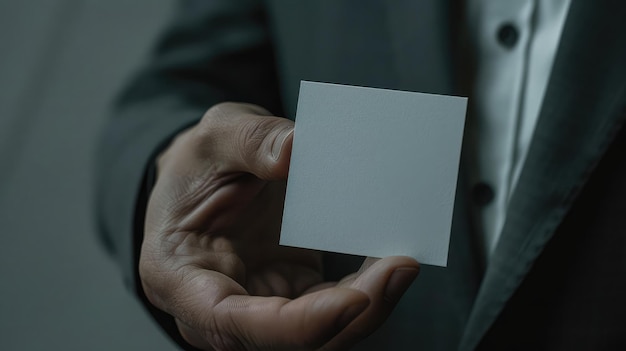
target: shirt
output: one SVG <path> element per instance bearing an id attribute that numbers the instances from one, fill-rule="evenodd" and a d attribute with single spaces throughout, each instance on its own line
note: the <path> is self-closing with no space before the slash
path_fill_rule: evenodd
<path id="1" fill-rule="evenodd" d="M 470 42 L 473 47 L 477 64 L 472 97 L 474 106 L 475 154 L 474 172 L 471 176 L 479 208 L 475 220 L 483 237 L 484 251 L 488 257 L 497 244 L 505 221 L 508 202 L 514 189 L 530 145 L 568 9 L 571 0 L 469 0 L 467 10 L 467 21 L 470 32 Z"/>

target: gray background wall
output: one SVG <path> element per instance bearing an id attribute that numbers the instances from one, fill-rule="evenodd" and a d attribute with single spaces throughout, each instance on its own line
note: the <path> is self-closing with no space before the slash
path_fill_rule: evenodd
<path id="1" fill-rule="evenodd" d="M 122 285 L 117 269 L 98 245 L 92 223 L 92 167 L 95 137 L 103 124 L 112 97 L 132 71 L 145 59 L 150 45 L 171 14 L 174 0 L 30 0 L 16 1 L 2 0 L 0 4 L 0 236 L 0 350 L 171 350 L 176 348 L 160 332 Z"/>

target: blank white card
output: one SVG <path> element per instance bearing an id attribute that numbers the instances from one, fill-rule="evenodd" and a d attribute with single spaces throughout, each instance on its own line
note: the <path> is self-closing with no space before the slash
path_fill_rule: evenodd
<path id="1" fill-rule="evenodd" d="M 424 264 L 446 266 L 467 99 L 458 97 L 302 81 L 300 87 L 295 130 L 280 240 L 281 245 L 376 257 L 395 255 L 411 256 Z"/>

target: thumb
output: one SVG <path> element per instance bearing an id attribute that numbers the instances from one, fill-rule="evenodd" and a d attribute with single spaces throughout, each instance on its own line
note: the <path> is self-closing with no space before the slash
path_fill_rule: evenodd
<path id="1" fill-rule="evenodd" d="M 257 106 L 247 104 L 231 103 L 226 103 L 218 105 L 206 112 L 200 127 L 205 130 L 200 134 L 210 142 L 210 153 L 204 155 L 210 158 L 213 163 L 217 162 L 219 166 L 219 171 L 224 173 L 237 172 L 246 172 L 251 173 L 264 180 L 271 180 L 286 179 L 288 171 L 293 138 L 294 122 L 284 118 L 269 116 L 268 112 Z"/>

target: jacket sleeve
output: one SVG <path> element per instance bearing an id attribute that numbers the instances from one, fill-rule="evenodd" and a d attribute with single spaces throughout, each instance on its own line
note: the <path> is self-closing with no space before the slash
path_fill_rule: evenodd
<path id="1" fill-rule="evenodd" d="M 250 0 L 181 1 L 173 22 L 160 39 L 146 68 L 139 73 L 117 99 L 113 111 L 99 142 L 96 170 L 96 220 L 101 241 L 120 267 L 126 286 L 136 292 L 150 312 L 173 338 L 186 348 L 177 331 L 172 318 L 151 306 L 147 301 L 139 284 L 137 267 L 139 250 L 143 237 L 143 223 L 146 203 L 154 178 L 154 158 L 178 132 L 198 121 L 209 107 L 221 101 L 239 101 L 259 104 L 276 114 L 281 115 L 273 51 L 263 7 L 259 2 Z"/>

